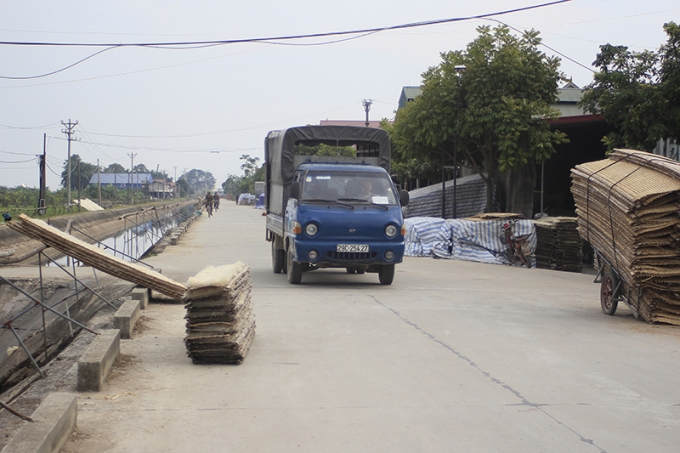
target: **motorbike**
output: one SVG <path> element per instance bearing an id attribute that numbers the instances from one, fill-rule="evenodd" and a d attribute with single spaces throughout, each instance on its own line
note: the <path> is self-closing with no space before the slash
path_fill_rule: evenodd
<path id="1" fill-rule="evenodd" d="M 502 227 L 503 232 L 501 239 L 506 248 L 505 252 L 506 256 L 512 265 L 518 265 L 530 268 L 531 264 L 528 257 L 530 254 L 530 245 L 527 240 L 527 236 L 519 236 L 514 233 L 513 228 L 517 222 L 517 220 L 507 220 Z"/>

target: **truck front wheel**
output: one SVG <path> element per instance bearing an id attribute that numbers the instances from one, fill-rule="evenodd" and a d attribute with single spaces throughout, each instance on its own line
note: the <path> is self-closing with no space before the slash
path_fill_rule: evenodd
<path id="1" fill-rule="evenodd" d="M 284 269 L 286 256 L 285 255 L 285 250 L 276 248 L 275 241 L 272 241 L 272 264 L 273 272 L 277 274 L 281 273 Z"/>
<path id="2" fill-rule="evenodd" d="M 302 265 L 293 261 L 292 249 L 289 249 L 287 255 L 287 275 L 289 283 L 294 284 L 298 284 L 301 282 L 302 274 Z"/>
<path id="3" fill-rule="evenodd" d="M 390 265 L 385 265 L 380 269 L 379 274 L 379 280 L 381 284 L 386 285 L 391 285 L 393 281 L 394 277 L 395 269 L 395 264 L 388 264 Z"/>

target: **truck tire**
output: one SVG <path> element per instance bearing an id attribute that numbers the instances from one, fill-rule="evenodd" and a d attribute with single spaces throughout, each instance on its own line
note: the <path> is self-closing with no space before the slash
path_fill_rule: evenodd
<path id="1" fill-rule="evenodd" d="M 394 277 L 395 269 L 394 263 L 389 265 L 385 265 L 380 269 L 379 274 L 379 280 L 381 284 L 386 285 L 391 285 L 393 281 Z"/>
<path id="2" fill-rule="evenodd" d="M 293 260 L 292 252 L 289 248 L 287 255 L 287 274 L 288 280 L 290 284 L 298 284 L 301 282 L 302 274 L 302 267 L 300 263 L 295 263 Z"/>
<path id="3" fill-rule="evenodd" d="M 272 264 L 273 272 L 277 274 L 281 273 L 284 269 L 285 265 L 285 260 L 286 258 L 284 249 L 277 249 L 275 245 L 275 241 L 272 241 Z"/>

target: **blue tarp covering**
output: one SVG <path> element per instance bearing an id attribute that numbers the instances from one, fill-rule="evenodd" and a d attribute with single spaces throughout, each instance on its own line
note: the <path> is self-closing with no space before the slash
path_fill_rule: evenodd
<path id="1" fill-rule="evenodd" d="M 464 260 L 495 264 L 512 264 L 507 255 L 508 249 L 504 239 L 503 224 L 508 220 L 483 220 L 447 219 L 424 217 L 413 217 L 405 220 L 406 229 L 405 244 L 405 256 L 431 256 L 440 258 Z M 525 237 L 530 249 L 530 255 L 531 267 L 535 267 L 536 231 L 532 220 L 517 220 L 513 227 L 515 237 Z"/>

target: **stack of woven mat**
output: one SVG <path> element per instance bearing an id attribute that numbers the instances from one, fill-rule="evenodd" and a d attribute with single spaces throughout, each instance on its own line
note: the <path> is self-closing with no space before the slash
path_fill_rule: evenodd
<path id="1" fill-rule="evenodd" d="M 639 151 L 617 150 L 608 159 L 579 165 L 572 170 L 572 191 L 576 204 L 580 234 L 615 268 L 633 291 L 631 301 L 635 306 L 639 302 L 639 312 L 647 322 L 663 322 L 680 325 L 680 219 L 678 213 L 680 206 L 680 163 L 660 156 Z M 637 298 L 638 288 L 642 297 Z"/>
<path id="2" fill-rule="evenodd" d="M 255 333 L 255 320 L 252 307 L 250 270 L 244 263 L 238 262 L 234 264 L 217 267 L 208 267 L 189 279 L 187 284 L 188 290 L 184 297 L 187 311 L 186 337 L 185 342 L 189 356 L 195 364 L 209 364 L 213 363 L 230 364 L 239 364 L 245 358 Z"/>
<path id="3" fill-rule="evenodd" d="M 537 267 L 563 271 L 582 272 L 582 251 L 583 243 L 577 229 L 577 217 L 545 217 L 534 221 L 537 237 L 537 244 L 536 253 Z"/>

